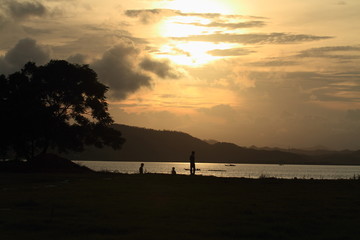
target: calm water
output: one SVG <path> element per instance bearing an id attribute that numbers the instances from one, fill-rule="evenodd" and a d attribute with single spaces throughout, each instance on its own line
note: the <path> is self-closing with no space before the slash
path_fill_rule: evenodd
<path id="1" fill-rule="evenodd" d="M 200 169 L 195 173 L 198 175 L 224 177 L 234 177 L 259 178 L 260 176 L 282 178 L 303 178 L 308 179 L 312 178 L 317 179 L 347 179 L 352 178 L 355 176 L 360 176 L 360 166 L 334 166 L 312 165 L 285 165 L 263 164 L 233 164 L 236 166 L 225 166 L 228 164 L 220 163 L 197 163 L 195 168 Z M 137 173 L 141 162 L 123 162 L 101 161 L 75 161 L 96 171 L 100 171 L 104 170 L 108 171 L 132 174 Z M 173 162 L 144 162 L 144 168 L 146 173 L 155 173 L 170 174 L 172 167 L 175 167 L 177 174 L 189 174 L 189 163 Z"/>

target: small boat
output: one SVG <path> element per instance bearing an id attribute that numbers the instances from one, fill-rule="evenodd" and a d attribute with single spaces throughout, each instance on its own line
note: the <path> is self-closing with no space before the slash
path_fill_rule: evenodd
<path id="1" fill-rule="evenodd" d="M 231 164 L 225 164 L 225 166 L 231 166 L 232 167 L 237 165 Z"/>

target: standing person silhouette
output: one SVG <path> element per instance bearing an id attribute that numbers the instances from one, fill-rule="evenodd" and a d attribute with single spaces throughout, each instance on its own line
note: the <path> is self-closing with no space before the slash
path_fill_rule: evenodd
<path id="1" fill-rule="evenodd" d="M 139 169 L 139 174 L 143 174 L 144 172 L 144 168 L 143 170 L 144 164 L 145 163 L 141 163 L 141 165 Z"/>
<path id="2" fill-rule="evenodd" d="M 195 164 L 195 153 L 193 150 L 192 152 L 189 159 L 190 161 L 190 175 L 195 175 L 195 169 L 196 171 Z"/>

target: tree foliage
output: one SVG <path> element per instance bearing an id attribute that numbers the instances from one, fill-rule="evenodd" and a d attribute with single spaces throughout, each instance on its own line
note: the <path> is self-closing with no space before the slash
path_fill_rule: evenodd
<path id="1" fill-rule="evenodd" d="M 2 135 L 0 144 L 2 153 L 13 151 L 19 157 L 31 159 L 37 154 L 47 152 L 49 148 L 64 152 L 68 150 L 81 151 L 85 145 L 93 145 L 97 147 L 108 145 L 115 149 L 119 149 L 124 142 L 121 133 L 110 127 L 113 121 L 109 114 L 105 95 L 108 87 L 99 82 L 96 73 L 86 65 L 71 64 L 62 60 L 53 60 L 43 66 L 38 66 L 34 63 L 30 62 L 26 64 L 21 71 L 11 74 L 7 77 L 0 75 L 0 105 L 2 113 L 0 124 Z"/>

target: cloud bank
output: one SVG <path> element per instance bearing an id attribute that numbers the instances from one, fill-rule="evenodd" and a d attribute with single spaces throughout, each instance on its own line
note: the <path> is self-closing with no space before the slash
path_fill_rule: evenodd
<path id="1" fill-rule="evenodd" d="M 184 24 L 202 27 L 217 28 L 222 28 L 234 30 L 237 29 L 249 28 L 262 27 L 266 25 L 267 24 L 263 21 L 246 21 L 244 22 L 233 23 L 223 22 L 212 22 L 207 24 L 197 23 L 178 23 L 180 24 Z"/>
<path id="2" fill-rule="evenodd" d="M 126 10 L 124 13 L 127 17 L 139 19 L 141 23 L 145 24 L 149 24 L 154 23 L 161 20 L 166 17 L 178 16 L 185 17 L 196 17 L 208 19 L 217 19 L 221 18 L 230 19 L 267 19 L 263 17 L 252 16 L 236 15 L 226 15 L 218 13 L 185 13 L 181 11 L 177 10 L 169 9 L 136 9 L 134 10 Z M 251 25 L 256 26 L 263 25 L 262 21 L 247 22 L 247 28 L 251 26 Z M 213 22 L 214 26 L 215 25 L 220 23 Z M 232 24 L 229 24 L 228 27 L 231 28 Z M 236 28 L 235 25 L 233 25 L 233 28 Z"/>
<path id="3" fill-rule="evenodd" d="M 24 20 L 31 17 L 40 17 L 45 16 L 48 12 L 47 8 L 40 2 L 35 0 L 36 1 L 26 1 L 6 0 L 5 0 L 0 1 L 0 3 L 4 6 L 2 7 L 13 19 L 18 20 Z"/>
<path id="4" fill-rule="evenodd" d="M 145 54 L 130 41 L 124 41 L 119 44 L 106 51 L 101 58 L 90 64 L 99 75 L 99 79 L 109 86 L 111 96 L 115 99 L 125 99 L 129 94 L 134 92 L 143 87 L 151 88 L 153 77 L 148 73 L 152 73 L 161 78 L 178 78 L 179 74 L 174 70 L 169 61 L 162 61 L 153 59 Z"/>
<path id="5" fill-rule="evenodd" d="M 45 63 L 49 61 L 51 54 L 51 50 L 49 47 L 37 44 L 37 43 L 34 39 L 26 38 L 21 40 L 11 49 L 7 52 L 4 56 L 0 57 L 0 74 L 8 74 L 21 69 L 26 62 L 31 61 L 35 62 L 40 65 Z"/>
<path id="6" fill-rule="evenodd" d="M 136 69 L 136 65 L 139 61 L 139 50 L 134 47 L 131 43 L 123 42 L 105 52 L 102 57 L 98 60 L 92 63 L 91 65 L 98 74 L 101 81 L 102 81 L 110 87 L 111 96 L 117 99 L 125 99 L 129 93 L 135 92 L 137 90 L 141 87 L 151 87 L 151 78 L 147 75 L 142 73 Z"/>
<path id="7" fill-rule="evenodd" d="M 296 57 L 305 58 L 327 58 L 348 59 L 360 59 L 360 47 L 358 46 L 328 46 L 330 47 L 325 47 L 313 48 L 305 50 L 300 52 Z"/>
<path id="8" fill-rule="evenodd" d="M 191 35 L 187 37 L 173 37 L 172 40 L 185 41 L 194 41 L 211 42 L 218 43 L 223 42 L 228 43 L 251 44 L 291 44 L 305 42 L 321 40 L 330 39 L 334 37 L 328 36 L 320 36 L 301 34 L 280 33 L 260 34 L 262 33 L 255 34 L 257 33 L 251 34 L 240 34 L 216 33 L 218 34 L 200 35 Z"/>
<path id="9" fill-rule="evenodd" d="M 209 51 L 207 53 L 213 56 L 223 56 L 221 57 L 230 56 L 241 56 L 248 55 L 255 52 L 255 51 L 250 50 L 245 48 L 234 48 L 230 49 L 217 49 Z"/>

